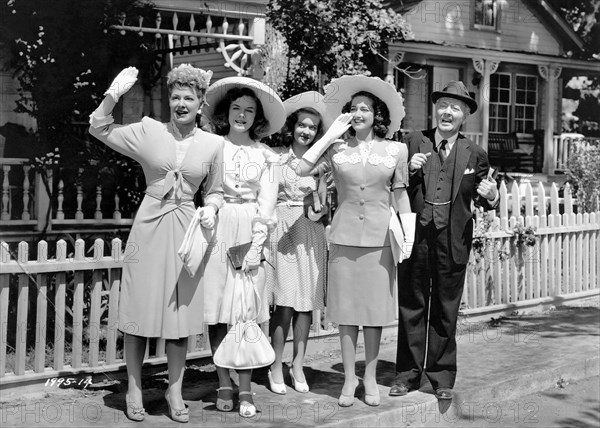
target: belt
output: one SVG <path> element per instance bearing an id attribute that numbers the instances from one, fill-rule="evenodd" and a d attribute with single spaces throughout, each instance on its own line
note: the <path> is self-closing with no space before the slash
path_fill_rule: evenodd
<path id="1" fill-rule="evenodd" d="M 252 203 L 257 202 L 257 200 L 255 199 L 247 199 L 239 197 L 229 197 L 225 196 L 223 200 L 227 203 L 237 204 Z"/>
<path id="2" fill-rule="evenodd" d="M 144 193 L 149 196 L 160 201 L 165 201 L 186 202 L 193 202 L 194 199 L 189 197 L 181 198 L 177 198 L 171 197 L 169 198 L 165 197 L 161 197 L 161 195 L 154 192 L 150 189 L 147 189 Z"/>
<path id="3" fill-rule="evenodd" d="M 277 203 L 277 206 L 289 206 L 287 207 L 296 206 L 303 206 L 305 202 L 301 201 L 282 201 Z"/>
<path id="4" fill-rule="evenodd" d="M 447 205 L 451 203 L 451 201 L 443 202 L 433 202 L 426 200 L 425 201 L 426 203 L 435 206 L 442 206 Z"/>

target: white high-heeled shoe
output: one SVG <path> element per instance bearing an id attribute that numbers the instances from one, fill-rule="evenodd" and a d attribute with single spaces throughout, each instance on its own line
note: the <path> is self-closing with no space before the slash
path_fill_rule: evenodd
<path id="1" fill-rule="evenodd" d="M 294 378 L 293 370 L 290 370 L 290 375 L 294 389 L 298 392 L 304 393 L 308 393 L 309 391 L 309 387 L 307 383 L 305 382 L 301 382 Z"/>
<path id="2" fill-rule="evenodd" d="M 246 418 L 250 418 L 255 416 L 257 412 L 256 406 L 251 402 L 247 400 L 244 400 L 240 397 L 243 395 L 248 395 L 252 397 L 254 393 L 247 391 L 239 391 L 240 401 L 239 416 Z"/>
<path id="3" fill-rule="evenodd" d="M 269 369 L 268 374 L 268 378 L 270 386 L 271 391 L 274 393 L 283 395 L 287 393 L 287 391 L 285 383 L 277 383 L 273 380 L 271 371 Z"/>

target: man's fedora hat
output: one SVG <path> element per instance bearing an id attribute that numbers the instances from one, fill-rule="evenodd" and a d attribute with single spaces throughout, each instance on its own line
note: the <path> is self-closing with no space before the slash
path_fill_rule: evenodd
<path id="1" fill-rule="evenodd" d="M 478 106 L 476 100 L 471 97 L 466 87 L 462 81 L 449 81 L 446 85 L 441 91 L 434 91 L 431 95 L 431 101 L 435 104 L 439 98 L 446 97 L 457 99 L 464 102 L 468 105 L 470 109 L 470 113 L 474 113 L 477 109 Z"/>

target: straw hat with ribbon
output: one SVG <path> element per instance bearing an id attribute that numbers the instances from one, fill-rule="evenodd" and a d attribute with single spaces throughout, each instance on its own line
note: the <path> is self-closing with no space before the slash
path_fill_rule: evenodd
<path id="1" fill-rule="evenodd" d="M 293 96 L 285 100 L 284 104 L 286 111 L 286 117 L 303 108 L 312 108 L 320 114 L 322 123 L 322 128 L 325 132 L 330 127 L 335 117 L 331 116 L 324 101 L 324 96 L 318 92 L 314 91 L 308 91 Z"/>
<path id="2" fill-rule="evenodd" d="M 253 91 L 257 98 L 261 103 L 265 116 L 269 123 L 269 127 L 260 137 L 264 137 L 279 131 L 283 126 L 287 117 L 285 108 L 282 101 L 275 91 L 268 86 L 261 82 L 251 78 L 235 76 L 221 79 L 216 82 L 209 87 L 206 93 L 206 99 L 207 103 L 203 108 L 203 113 L 213 122 L 215 109 L 219 102 L 224 99 L 227 93 L 230 89 L 247 87 Z"/>
<path id="3" fill-rule="evenodd" d="M 361 91 L 366 91 L 376 96 L 386 104 L 390 114 L 390 121 L 386 138 L 391 138 L 400 128 L 401 122 L 405 115 L 402 96 L 393 85 L 384 81 L 377 77 L 372 77 L 361 75 L 346 75 L 331 81 L 325 88 L 324 101 L 331 116 L 335 118 L 341 114 L 343 106 L 350 101 L 352 96 Z"/>

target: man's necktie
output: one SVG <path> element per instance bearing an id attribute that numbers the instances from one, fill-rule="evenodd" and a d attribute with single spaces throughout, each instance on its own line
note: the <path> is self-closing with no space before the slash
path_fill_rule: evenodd
<path id="1" fill-rule="evenodd" d="M 442 163 L 444 163 L 447 157 L 446 150 L 446 146 L 448 142 L 446 139 L 443 139 L 440 143 L 438 151 L 439 156 Z"/>

